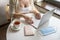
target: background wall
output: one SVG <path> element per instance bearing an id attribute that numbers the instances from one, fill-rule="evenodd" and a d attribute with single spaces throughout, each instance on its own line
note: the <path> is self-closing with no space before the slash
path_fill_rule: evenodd
<path id="1" fill-rule="evenodd" d="M 0 0 L 0 25 L 1 25 L 7 22 L 6 16 L 5 13 L 6 15 L 5 8 L 6 4 L 10 3 L 9 2 L 9 0 Z"/>

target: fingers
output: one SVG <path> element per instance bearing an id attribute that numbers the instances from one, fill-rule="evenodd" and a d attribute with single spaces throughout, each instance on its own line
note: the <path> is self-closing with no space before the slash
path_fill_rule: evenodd
<path id="1" fill-rule="evenodd" d="M 33 21 L 31 20 L 24 20 L 29 24 L 33 24 Z"/>
<path id="2" fill-rule="evenodd" d="M 38 13 L 36 13 L 35 16 L 35 18 L 39 20 L 41 17 L 42 16 Z"/>
<path id="3" fill-rule="evenodd" d="M 14 19 L 15 18 L 19 18 L 23 16 L 20 15 L 22 14 L 17 13 L 13 14 Z"/>
<path id="4" fill-rule="evenodd" d="M 41 17 L 40 13 L 36 10 L 33 10 L 33 14 L 35 15 L 35 18 L 39 20 Z"/>
<path id="5" fill-rule="evenodd" d="M 14 19 L 15 18 L 18 18 L 18 14 L 13 14 Z"/>
<path id="6" fill-rule="evenodd" d="M 25 21 L 29 24 L 33 24 L 32 18 L 28 17 L 25 17 Z"/>

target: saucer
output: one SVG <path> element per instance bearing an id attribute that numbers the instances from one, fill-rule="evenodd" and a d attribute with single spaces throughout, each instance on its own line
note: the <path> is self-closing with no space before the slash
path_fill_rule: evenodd
<path id="1" fill-rule="evenodd" d="M 21 29 L 21 27 L 15 29 L 14 27 L 13 29 L 13 25 L 10 25 L 11 29 L 17 31 Z"/>

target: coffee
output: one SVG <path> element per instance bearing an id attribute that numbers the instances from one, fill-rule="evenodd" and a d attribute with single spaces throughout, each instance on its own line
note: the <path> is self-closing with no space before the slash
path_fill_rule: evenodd
<path id="1" fill-rule="evenodd" d="M 14 27 L 12 28 L 17 29 L 20 27 L 20 21 L 15 21 L 14 23 Z"/>
<path id="2" fill-rule="evenodd" d="M 15 25 L 19 25 L 21 23 L 19 21 L 15 21 L 14 24 Z"/>

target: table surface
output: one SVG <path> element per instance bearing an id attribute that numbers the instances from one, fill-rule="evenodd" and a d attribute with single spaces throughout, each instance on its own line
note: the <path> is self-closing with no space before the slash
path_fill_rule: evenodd
<path id="1" fill-rule="evenodd" d="M 11 30 L 10 26 L 8 27 L 6 35 L 6 39 L 9 40 L 60 40 L 60 19 L 57 18 L 52 16 L 49 22 L 49 25 L 53 26 L 56 30 L 56 33 L 51 34 L 46 36 L 42 36 L 42 35 L 38 33 L 40 32 L 37 32 L 33 27 L 34 32 L 35 30 L 35 35 L 33 36 L 24 36 L 24 25 L 26 24 L 22 24 L 22 27 L 19 31 L 15 32 Z M 47 27 L 48 22 L 46 23 L 39 28 Z"/>

